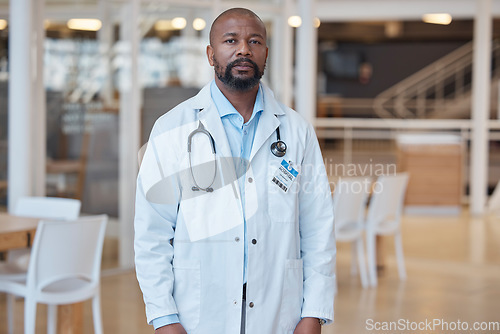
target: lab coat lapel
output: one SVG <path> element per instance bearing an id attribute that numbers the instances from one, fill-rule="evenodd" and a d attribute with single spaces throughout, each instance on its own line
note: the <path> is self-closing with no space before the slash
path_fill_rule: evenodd
<path id="1" fill-rule="evenodd" d="M 209 95 L 206 99 L 205 107 L 199 112 L 199 119 L 212 136 L 215 142 L 216 152 L 218 158 L 220 162 L 220 169 L 222 176 L 222 181 L 224 185 L 230 184 L 232 183 L 233 190 L 239 199 L 241 198 L 239 186 L 237 184 L 237 176 L 233 159 L 226 133 L 219 114 L 215 105 L 212 101 Z"/>
<path id="2" fill-rule="evenodd" d="M 273 94 L 266 86 L 262 85 L 264 96 L 264 109 L 259 120 L 255 135 L 251 153 L 250 158 L 250 162 L 251 162 L 256 153 L 260 150 L 269 137 L 275 133 L 280 124 L 280 122 L 277 115 L 283 115 L 284 113 L 280 106 L 276 101 Z M 262 149 L 270 149 L 270 147 L 265 147 Z"/>
<path id="3" fill-rule="evenodd" d="M 218 156 L 231 157 L 231 151 L 221 119 L 216 107 L 211 97 L 210 87 L 211 83 L 207 83 L 193 99 L 192 105 L 198 112 L 197 120 L 198 118 L 210 133 L 215 141 L 217 153 Z"/>
<path id="4" fill-rule="evenodd" d="M 221 157 L 231 157 L 231 152 L 226 133 L 221 120 L 218 112 L 214 104 L 211 103 L 199 113 L 199 119 L 210 133 L 214 140 L 216 145 L 217 155 Z"/>

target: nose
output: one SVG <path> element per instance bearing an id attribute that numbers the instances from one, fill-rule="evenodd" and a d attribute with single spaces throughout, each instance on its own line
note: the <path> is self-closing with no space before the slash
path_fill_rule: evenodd
<path id="1" fill-rule="evenodd" d="M 244 56 L 246 57 L 251 55 L 251 50 L 248 43 L 246 42 L 241 42 L 239 46 L 238 52 L 238 56 Z"/>

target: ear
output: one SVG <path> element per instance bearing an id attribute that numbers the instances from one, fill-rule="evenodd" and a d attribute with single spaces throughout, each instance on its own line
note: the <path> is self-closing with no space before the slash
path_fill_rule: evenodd
<path id="1" fill-rule="evenodd" d="M 214 66 L 214 62 L 213 60 L 214 56 L 214 52 L 213 49 L 211 45 L 207 45 L 207 47 L 206 52 L 209 63 L 212 66 Z"/>

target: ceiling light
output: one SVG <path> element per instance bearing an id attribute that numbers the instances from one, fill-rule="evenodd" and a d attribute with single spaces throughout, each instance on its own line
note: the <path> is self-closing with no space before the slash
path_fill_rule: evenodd
<path id="1" fill-rule="evenodd" d="M 193 22 L 193 28 L 198 31 L 199 31 L 203 30 L 206 26 L 206 21 L 201 18 L 195 18 Z"/>
<path id="2" fill-rule="evenodd" d="M 394 38 L 402 36 L 403 32 L 403 23 L 400 21 L 386 21 L 384 25 L 384 30 L 386 37 L 390 38 Z"/>
<path id="3" fill-rule="evenodd" d="M 302 22 L 302 20 L 300 16 L 290 16 L 288 19 L 288 24 L 292 27 L 297 28 L 301 26 Z"/>
<path id="4" fill-rule="evenodd" d="M 155 30 L 160 31 L 165 31 L 174 30 L 174 28 L 171 20 L 158 20 L 154 25 Z"/>
<path id="5" fill-rule="evenodd" d="M 0 19 L 0 30 L 4 30 L 7 26 L 7 20 L 3 19 Z"/>
<path id="6" fill-rule="evenodd" d="M 96 19 L 69 19 L 67 23 L 67 27 L 70 29 L 75 30 L 96 31 L 98 31 L 102 26 L 102 24 L 100 20 Z"/>
<path id="7" fill-rule="evenodd" d="M 185 28 L 187 24 L 187 22 L 185 18 L 181 17 L 177 17 L 173 19 L 172 20 L 172 25 L 174 29 L 181 30 Z"/>
<path id="8" fill-rule="evenodd" d="M 432 13 L 430 14 L 424 14 L 422 17 L 423 22 L 435 24 L 447 25 L 451 23 L 452 21 L 452 17 L 450 14 L 446 13 Z"/>
<path id="9" fill-rule="evenodd" d="M 313 20 L 313 24 L 315 28 L 319 28 L 321 24 L 321 23 L 320 19 L 317 17 L 316 16 Z"/>

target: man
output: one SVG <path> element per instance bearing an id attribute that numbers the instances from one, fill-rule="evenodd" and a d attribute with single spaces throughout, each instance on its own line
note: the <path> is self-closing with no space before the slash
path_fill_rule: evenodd
<path id="1" fill-rule="evenodd" d="M 157 334 L 189 333 L 218 334 L 248 333 L 253 334 L 320 334 L 321 324 L 333 322 L 335 250 L 332 199 L 319 147 L 313 128 L 295 112 L 276 101 L 271 91 L 260 82 L 268 55 L 265 26 L 258 16 L 247 9 L 233 8 L 222 13 L 213 23 L 210 33 L 210 44 L 207 48 L 208 61 L 215 71 L 215 80 L 203 88 L 198 95 L 186 101 L 159 118 L 152 131 L 138 178 L 135 225 L 136 274 L 145 298 L 147 321 L 154 325 Z"/>

